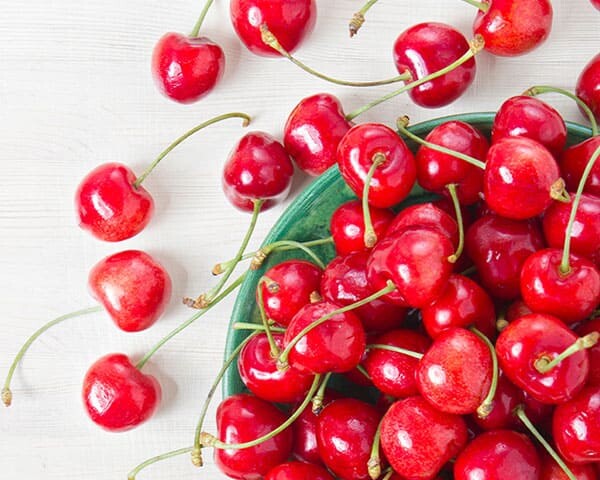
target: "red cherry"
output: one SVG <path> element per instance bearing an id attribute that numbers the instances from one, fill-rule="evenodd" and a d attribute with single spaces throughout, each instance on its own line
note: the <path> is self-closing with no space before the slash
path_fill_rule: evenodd
<path id="1" fill-rule="evenodd" d="M 336 163 L 336 151 L 340 141 L 352 125 L 346 118 L 339 100 L 335 96 L 323 93 L 303 99 L 293 110 L 287 120 L 284 130 L 284 145 L 298 167 L 307 174 L 315 176 L 319 175 Z"/>
<path id="2" fill-rule="evenodd" d="M 521 402 L 520 390 L 507 379 L 505 375 L 500 375 L 494 397 L 490 405 L 490 409 L 488 415 L 483 417 L 475 414 L 471 417 L 479 427 L 487 431 L 500 429 L 513 428 L 519 426 L 519 422 L 514 415 L 513 412 Z"/>
<path id="3" fill-rule="evenodd" d="M 588 350 L 589 353 L 590 367 L 589 375 L 587 385 L 600 385 L 600 342 Z M 594 332 L 600 332 L 600 317 L 597 317 L 584 323 L 578 327 L 576 331 L 579 336 L 584 336 Z"/>
<path id="4" fill-rule="evenodd" d="M 383 162 L 376 168 L 370 183 L 368 200 L 370 205 L 381 208 L 387 208 L 395 205 L 407 197 L 413 187 L 416 177 L 416 168 L 413 155 L 404 142 L 392 129 L 382 124 L 372 123 L 367 123 L 353 126 L 342 139 L 338 147 L 337 160 L 341 174 L 349 186 L 358 196 L 362 197 L 364 186 L 369 172 L 379 157 Z"/>
<path id="5" fill-rule="evenodd" d="M 599 11 L 600 9 L 600 0 L 590 0 L 593 6 L 597 8 Z"/>
<path id="6" fill-rule="evenodd" d="M 565 460 L 577 464 L 582 464 L 590 462 L 600 462 L 600 384 L 586 388 L 571 400 L 557 406 L 553 418 L 553 437 L 559 452 Z"/>
<path id="7" fill-rule="evenodd" d="M 600 121 L 600 53 L 593 57 L 590 61 L 584 68 L 577 81 L 576 88 L 576 95 L 589 106 L 597 120 Z"/>
<path id="8" fill-rule="evenodd" d="M 540 480 L 569 480 L 569 478 L 562 468 L 546 452 L 543 452 L 541 458 L 541 469 Z M 576 480 L 598 480 L 594 467 L 592 464 L 585 464 L 579 465 L 566 462 L 567 466 L 571 472 L 575 476 Z"/>
<path id="9" fill-rule="evenodd" d="M 505 312 L 505 318 L 506 322 L 510 323 L 514 321 L 523 316 L 533 313 L 533 312 L 522 299 L 519 298 L 510 304 L 507 308 Z"/>
<path id="10" fill-rule="evenodd" d="M 323 468 L 317 465 L 307 463 L 295 462 L 289 462 L 277 466 L 270 471 L 263 479 L 268 480 L 333 480 L 333 477 Z"/>
<path id="11" fill-rule="evenodd" d="M 432 203 L 431 202 L 410 206 L 400 211 L 387 228 L 386 235 L 390 236 L 408 229 L 424 227 L 437 231 L 449 238 L 454 246 L 458 245 L 459 240 L 458 227 L 456 221 L 446 212 Z"/>
<path id="12" fill-rule="evenodd" d="M 135 187 L 136 176 L 130 168 L 122 164 L 116 163 L 107 163 L 99 166 L 93 170 L 83 179 L 78 188 L 75 197 L 75 204 L 78 217 L 79 226 L 101 240 L 114 242 L 124 240 L 137 234 L 147 225 L 151 218 L 154 210 L 154 203 L 151 196 L 143 186 Z"/>
<path id="13" fill-rule="evenodd" d="M 284 199 L 290 190 L 293 171 L 293 165 L 284 147 L 269 134 L 262 132 L 251 132 L 242 137 L 231 152 L 224 168 L 222 179 L 223 188 L 226 196 L 235 207 L 247 211 L 253 211 L 255 200 L 264 200 L 261 211 L 268 209 Z"/>
<path id="14" fill-rule="evenodd" d="M 220 46 L 205 37 L 190 37 L 177 33 L 170 32 L 164 35 L 155 46 L 152 59 L 152 72 L 157 86 L 164 95 L 180 103 L 192 103 L 207 95 L 215 86 L 222 77 L 225 66 L 225 56 Z"/>
<path id="15" fill-rule="evenodd" d="M 409 71 L 411 75 L 411 81 L 420 79 L 446 67 L 454 62 L 470 50 L 469 43 L 461 33 L 452 27 L 441 23 L 430 22 L 418 24 L 400 34 L 395 43 L 393 53 L 397 70 L 401 73 Z M 453 102 L 470 86 L 474 79 L 476 71 L 476 64 L 473 57 L 463 64 L 446 74 L 410 90 L 409 95 L 416 104 L 428 108 L 438 108 Z"/>
<path id="16" fill-rule="evenodd" d="M 468 441 L 467 427 L 462 417 L 440 412 L 421 397 L 416 396 L 399 401 L 393 404 L 385 414 L 381 422 L 381 446 L 393 469 L 402 477 L 427 480 L 435 478 L 445 464 L 462 450 Z"/>
<path id="17" fill-rule="evenodd" d="M 561 172 L 566 184 L 568 191 L 576 191 L 586 166 L 593 154 L 600 146 L 600 136 L 595 136 L 568 148 L 563 153 L 559 162 Z M 600 197 L 600 162 L 596 162 L 592 169 L 588 178 L 585 183 L 584 192 Z"/>
<path id="18" fill-rule="evenodd" d="M 485 49 L 494 55 L 505 56 L 514 56 L 526 53 L 535 48 L 545 41 L 551 31 L 553 15 L 552 5 L 549 0 L 483 0 L 487 7 L 486 11 L 479 11 L 474 22 L 473 28 L 475 33 L 481 35 L 485 41 Z"/>
<path id="19" fill-rule="evenodd" d="M 218 436 L 220 440 L 229 444 L 234 444 L 252 441 L 271 432 L 286 420 L 285 415 L 270 403 L 248 394 L 236 394 L 222 401 L 217 410 L 216 417 Z M 222 472 L 229 477 L 240 480 L 261 478 L 278 465 L 285 462 L 290 455 L 292 447 L 292 436 L 291 429 L 286 429 L 272 438 L 252 447 L 241 449 L 225 449 L 215 448 L 214 453 L 215 463 Z"/>
<path id="20" fill-rule="evenodd" d="M 129 332 L 135 332 L 144 330 L 154 324 L 164 311 L 170 299 L 172 286 L 170 277 L 163 267 L 149 255 L 141 251 L 135 250 L 129 250 L 105 257 L 93 267 L 89 275 L 88 283 L 93 297 L 100 302 L 120 329 Z"/>
<path id="21" fill-rule="evenodd" d="M 509 430 L 497 430 L 484 433 L 475 438 L 459 455 L 454 465 L 454 480 L 539 480 L 541 468 L 541 462 L 534 445 L 525 435 Z"/>
<path id="22" fill-rule="evenodd" d="M 126 355 L 114 353 L 100 358 L 89 368 L 84 378 L 82 393 L 85 408 L 92 421 L 107 430 L 116 432 L 129 430 L 148 420 L 155 412 L 161 400 L 161 390 L 160 385 L 154 377 L 143 373 L 134 366 Z"/>
<path id="23" fill-rule="evenodd" d="M 314 0 L 231 0 L 230 5 L 230 17 L 234 28 L 239 38 L 251 52 L 263 56 L 279 56 L 278 52 L 263 42 L 260 29 L 261 25 L 266 25 L 275 36 L 284 49 L 290 52 L 296 49 L 303 40 L 313 29 L 316 19 L 316 5 Z"/>
<path id="24" fill-rule="evenodd" d="M 502 104 L 495 117 L 492 128 L 492 143 L 497 143 L 500 139 L 513 136 L 530 138 L 542 144 L 555 156 L 560 155 L 566 145 L 567 133 L 565 122 L 559 112 L 548 104 L 530 96 L 521 95 L 510 98 Z"/>
<path id="25" fill-rule="evenodd" d="M 333 401 L 319 414 L 317 428 L 317 439 L 320 456 L 327 467 L 337 476 L 349 480 L 366 480 L 370 478 L 367 465 L 369 460 L 375 435 L 381 416 L 375 407 L 361 401 L 347 398 Z"/>

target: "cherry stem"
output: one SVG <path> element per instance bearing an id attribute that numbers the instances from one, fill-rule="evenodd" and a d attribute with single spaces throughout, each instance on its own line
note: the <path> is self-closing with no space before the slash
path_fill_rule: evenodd
<path id="1" fill-rule="evenodd" d="M 359 365 L 356 366 L 356 370 L 364 376 L 368 381 L 372 381 L 371 377 L 370 376 L 363 366 L 359 364 Z"/>
<path id="2" fill-rule="evenodd" d="M 477 8 L 481 11 L 485 13 L 489 10 L 489 5 L 488 3 L 477 0 L 462 0 L 465 2 Z"/>
<path id="3" fill-rule="evenodd" d="M 320 414 L 323 409 L 323 405 L 325 393 L 326 388 L 333 374 L 332 372 L 326 374 L 317 392 L 312 399 L 312 412 L 316 415 Z"/>
<path id="4" fill-rule="evenodd" d="M 232 325 L 233 330 L 246 330 L 261 331 L 265 331 L 265 327 L 263 325 L 259 324 L 244 322 L 237 322 Z M 269 326 L 270 332 L 279 333 L 285 333 L 286 329 L 279 327 Z"/>
<path id="5" fill-rule="evenodd" d="M 373 440 L 370 457 L 367 463 L 368 472 L 371 479 L 373 480 L 377 480 L 380 476 L 382 472 L 381 465 L 380 450 L 380 446 L 381 428 L 383 421 L 380 421 L 377 427 Z"/>
<path id="6" fill-rule="evenodd" d="M 233 350 L 231 354 L 224 362 L 213 382 L 208 392 L 202 408 L 195 432 L 194 442 L 192 452 L 192 462 L 195 466 L 200 467 L 203 465 L 200 438 L 205 418 L 217 388 L 226 372 L 242 350 L 250 340 L 262 332 L 254 332 L 248 336 Z"/>
<path id="7" fill-rule="evenodd" d="M 393 84 L 398 82 L 410 80 L 410 74 L 405 73 L 386 79 L 375 81 L 354 82 L 337 79 L 321 73 L 308 66 L 290 54 L 280 43 L 276 37 L 269 29 L 267 25 L 263 24 L 260 27 L 262 41 L 282 55 L 304 71 L 316 77 L 331 83 L 338 85 L 356 87 L 369 87 Z"/>
<path id="8" fill-rule="evenodd" d="M 311 388 L 303 401 L 290 417 L 278 427 L 272 431 L 252 441 L 236 444 L 230 444 L 223 442 L 212 435 L 205 432 L 202 433 L 200 441 L 203 446 L 209 446 L 220 449 L 239 450 L 254 447 L 274 437 L 286 429 L 299 417 L 309 404 L 320 383 L 321 375 L 315 375 Z"/>
<path id="9" fill-rule="evenodd" d="M 600 332 L 593 332 L 580 338 L 579 337 L 576 341 L 557 356 L 551 359 L 547 355 L 543 355 L 535 361 L 534 365 L 537 371 L 542 374 L 546 374 L 558 365 L 562 361 L 576 353 L 593 347 L 597 344 L 600 337 Z"/>
<path id="10" fill-rule="evenodd" d="M 536 428 L 526 415 L 523 405 L 519 405 L 514 411 L 514 413 L 546 450 L 549 454 L 557 463 L 570 480 L 578 480 L 563 460 Z"/>
<path id="11" fill-rule="evenodd" d="M 138 188 L 159 163 L 164 158 L 176 147 L 192 135 L 208 126 L 226 119 L 233 118 L 242 118 L 244 127 L 248 126 L 251 120 L 250 116 L 244 113 L 238 112 L 233 112 L 218 116 L 198 125 L 182 135 L 172 143 L 162 152 L 159 155 L 136 180 L 133 184 L 134 188 Z"/>
<path id="12" fill-rule="evenodd" d="M 490 414 L 493 408 L 493 401 L 497 390 L 499 375 L 499 370 L 498 361 L 494 345 L 481 331 L 474 327 L 470 327 L 470 331 L 480 338 L 486 345 L 489 349 L 492 361 L 492 376 L 490 388 L 486 397 L 476 411 L 479 418 L 487 418 Z"/>
<path id="13" fill-rule="evenodd" d="M 600 157 L 600 146 L 594 152 L 588 162 L 581 177 L 573 202 L 565 234 L 565 238 L 563 250 L 563 255 L 561 260 L 561 264 L 559 268 L 561 273 L 568 274 L 570 271 L 569 259 L 570 251 L 571 238 L 573 227 L 575 223 L 576 215 L 584 188 L 586 182 L 598 157 Z"/>
<path id="14" fill-rule="evenodd" d="M 495 325 L 498 332 L 502 332 L 509 324 L 508 320 L 505 318 L 506 312 L 502 311 L 499 315 L 496 321 Z"/>
<path id="15" fill-rule="evenodd" d="M 403 116 L 399 118 L 398 117 L 396 125 L 399 133 L 409 138 L 415 142 L 430 149 L 446 154 L 464 161 L 481 169 L 485 169 L 485 163 L 478 159 L 442 146 L 431 143 L 414 134 L 408 129 L 409 121 L 409 116 Z"/>
<path id="16" fill-rule="evenodd" d="M 165 344 L 178 334 L 189 326 L 206 313 L 237 288 L 243 281 L 246 275 L 245 272 L 233 282 L 217 297 L 209 304 L 205 307 L 201 309 L 155 344 L 153 348 L 137 363 L 136 368 L 140 371 L 153 355 Z"/>
<path id="17" fill-rule="evenodd" d="M 376 244 L 378 239 L 373 226 L 368 199 L 371 181 L 377 169 L 378 168 L 387 161 L 386 155 L 380 152 L 374 154 L 372 160 L 372 164 L 365 179 L 362 195 L 362 206 L 365 229 L 364 236 L 364 243 L 367 248 L 371 248 Z"/>
<path id="18" fill-rule="evenodd" d="M 531 96 L 535 96 L 546 93 L 557 93 L 567 97 L 575 101 L 580 108 L 584 111 L 590 123 L 593 137 L 598 135 L 598 125 L 594 115 L 589 106 L 585 102 L 572 92 L 561 88 L 542 85 L 538 86 L 534 86 L 525 91 L 522 95 Z"/>
<path id="19" fill-rule="evenodd" d="M 10 389 L 10 384 L 16 368 L 33 342 L 49 329 L 54 326 L 66 320 L 80 316 L 101 311 L 103 307 L 99 306 L 96 306 L 72 312 L 61 316 L 45 324 L 31 335 L 18 352 L 13 361 L 9 369 L 1 394 L 2 401 L 7 408 L 12 404 L 12 392 Z"/>
<path id="20" fill-rule="evenodd" d="M 570 203 L 570 196 L 566 189 L 565 181 L 561 177 L 551 185 L 550 190 L 550 197 L 554 200 L 558 201 L 562 203 Z"/>
<path id="21" fill-rule="evenodd" d="M 472 58 L 483 49 L 485 43 L 483 37 L 478 34 L 471 40 L 469 50 L 463 54 L 460 58 L 447 66 L 422 78 L 406 84 L 402 87 L 346 115 L 346 119 L 350 121 L 374 107 L 394 97 L 423 84 L 442 76 L 458 67 Z"/>
<path id="22" fill-rule="evenodd" d="M 290 352 L 303 337 L 315 328 L 339 314 L 340 314 L 353 310 L 371 302 L 395 290 L 396 286 L 392 282 L 388 280 L 386 287 L 363 299 L 328 313 L 304 328 L 290 341 L 279 357 L 278 362 L 278 368 L 282 370 L 288 367 L 288 357 Z"/>
<path id="23" fill-rule="evenodd" d="M 270 353 L 273 359 L 278 358 L 280 351 L 273 337 L 270 327 L 269 320 L 267 317 L 264 307 L 264 299 L 262 289 L 263 282 L 269 290 L 272 285 L 277 285 L 274 281 L 265 276 L 262 276 L 257 285 L 257 300 L 259 312 L 270 347 Z"/>
<path id="24" fill-rule="evenodd" d="M 448 261 L 451 263 L 456 263 L 462 254 L 464 247 L 464 229 L 462 213 L 457 193 L 457 188 L 456 184 L 448 184 L 446 187 L 448 191 L 452 201 L 455 211 L 458 228 L 459 238 L 459 242 L 455 253 L 448 257 Z"/>
<path id="25" fill-rule="evenodd" d="M 369 0 L 359 11 L 355 13 L 349 23 L 349 27 L 350 37 L 352 37 L 357 34 L 359 30 L 365 22 L 365 16 L 368 11 L 378 0 Z"/>
<path id="26" fill-rule="evenodd" d="M 128 480 L 134 480 L 139 472 L 149 466 L 153 464 L 170 458 L 188 453 L 192 451 L 192 447 L 186 447 L 159 455 L 149 459 L 140 464 L 131 471 L 128 475 Z"/>
<path id="27" fill-rule="evenodd" d="M 196 23 L 191 32 L 189 36 L 193 38 L 198 36 L 200 29 L 209 10 L 214 1 L 215 0 L 207 0 Z"/>
<path id="28" fill-rule="evenodd" d="M 390 480 L 391 478 L 394 474 L 395 473 L 393 469 L 389 468 L 386 471 L 385 476 L 381 479 L 384 480 Z"/>
<path id="29" fill-rule="evenodd" d="M 391 345 L 383 344 L 370 344 L 366 346 L 366 350 L 376 349 L 388 351 L 401 354 L 420 360 L 424 355 L 424 354 L 416 352 L 399 347 Z"/>

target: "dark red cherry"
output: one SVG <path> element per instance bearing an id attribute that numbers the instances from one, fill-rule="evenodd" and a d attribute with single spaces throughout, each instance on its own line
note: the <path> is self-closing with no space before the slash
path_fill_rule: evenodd
<path id="1" fill-rule="evenodd" d="M 565 460 L 578 464 L 583 464 L 591 462 L 600 462 L 600 385 L 587 387 L 571 400 L 556 407 L 553 418 L 553 438 L 560 454 Z"/>
<path id="2" fill-rule="evenodd" d="M 561 192 L 559 186 L 560 172 L 556 161 L 550 152 L 542 145 L 534 140 L 523 137 L 505 137 L 492 145 L 488 153 L 484 175 L 484 192 L 485 200 L 490 209 L 503 217 L 520 220 L 535 217 L 543 212 Z M 558 188 L 558 192 L 553 192 Z"/>
<path id="3" fill-rule="evenodd" d="M 568 148 L 564 151 L 559 161 L 560 169 L 568 190 L 574 192 L 576 191 L 586 166 L 593 154 L 600 146 L 600 136 L 595 136 Z M 584 192 L 600 197 L 600 162 L 596 162 L 593 167 L 585 183 Z"/>
<path id="4" fill-rule="evenodd" d="M 540 480 L 569 480 L 569 478 L 565 472 L 551 456 L 545 452 L 542 452 L 540 456 L 542 468 L 541 469 Z M 565 463 L 575 478 L 577 480 L 598 480 L 593 464 L 583 464 L 579 465 L 567 462 Z"/>
<path id="5" fill-rule="evenodd" d="M 458 456 L 454 465 L 454 480 L 540 480 L 541 462 L 534 445 L 527 436 L 510 430 L 497 430 L 483 433 L 470 442 L 467 446 Z"/>
<path id="6" fill-rule="evenodd" d="M 343 306 L 356 302 L 372 295 L 375 291 L 368 281 L 367 274 L 367 262 L 370 252 L 362 251 L 335 258 L 328 264 L 323 273 L 320 289 L 321 293 L 325 299 L 333 303 Z M 377 299 L 358 308 L 353 312 L 360 318 L 366 332 L 383 332 L 398 327 L 404 322 L 407 313 L 406 309 L 389 303 L 381 299 Z"/>
<path id="7" fill-rule="evenodd" d="M 263 479 L 268 480 L 334 480 L 327 470 L 322 467 L 308 463 L 296 462 L 289 462 L 277 466 L 270 471 Z"/>
<path id="8" fill-rule="evenodd" d="M 341 205 L 335 210 L 330 219 L 330 228 L 337 254 L 343 256 L 359 251 L 366 250 L 364 237 L 365 229 L 364 217 L 361 202 L 357 200 L 352 200 Z M 377 238 L 382 238 L 394 216 L 394 214 L 389 210 L 370 206 L 371 221 Z"/>
<path id="9" fill-rule="evenodd" d="M 490 406 L 490 410 L 487 416 L 483 417 L 473 413 L 472 418 L 480 428 L 487 431 L 500 429 L 515 428 L 520 423 L 513 413 L 521 402 L 520 390 L 507 379 L 505 375 L 500 374 L 495 394 Z"/>
<path id="10" fill-rule="evenodd" d="M 600 53 L 593 57 L 590 61 L 584 68 L 577 81 L 576 88 L 576 95 L 587 104 L 593 112 L 596 119 L 600 122 Z"/>
<path id="11" fill-rule="evenodd" d="M 484 38 L 486 50 L 495 55 L 504 56 L 514 56 L 526 53 L 543 43 L 551 31 L 553 15 L 552 5 L 549 0 L 483 0 L 488 7 L 486 11 L 478 11 L 473 28 L 475 33 L 480 35 Z"/>
<path id="12" fill-rule="evenodd" d="M 375 407 L 362 401 L 347 398 L 333 401 L 318 415 L 317 438 L 319 453 L 324 463 L 336 476 L 349 480 L 369 480 L 369 476 L 367 464 L 371 455 L 371 449 L 381 416 Z"/>
<path id="13" fill-rule="evenodd" d="M 417 181 L 424 189 L 448 196 L 447 184 L 456 184 L 457 197 L 462 205 L 470 205 L 480 200 L 480 195 L 483 190 L 483 170 L 462 160 L 450 155 L 433 150 L 426 146 L 421 146 L 416 154 L 417 170 Z M 489 143 L 483 134 L 473 126 L 460 121 L 451 121 L 443 123 L 432 130 L 426 137 L 426 141 L 484 161 L 489 147 Z"/>
<path id="14" fill-rule="evenodd" d="M 152 71 L 156 85 L 165 96 L 180 103 L 192 103 L 207 95 L 215 86 L 223 75 L 225 66 L 225 56 L 220 46 L 206 37 L 189 37 L 179 33 L 169 32 L 162 37 L 154 48 L 152 60 Z"/>
<path id="15" fill-rule="evenodd" d="M 149 255 L 139 250 L 129 250 L 105 257 L 93 267 L 88 278 L 88 283 L 92 296 L 100 302 L 120 329 L 129 332 L 135 332 L 144 330 L 154 324 L 164 311 L 170 299 L 172 287 L 171 280 L 165 269 L 154 259 Z"/>
<path id="16" fill-rule="evenodd" d="M 598 343 L 588 350 L 590 363 L 590 369 L 587 384 L 590 385 L 600 385 L 600 343 Z M 582 324 L 576 329 L 576 333 L 581 336 L 584 336 L 594 332 L 600 332 L 600 317 L 596 317 Z"/>
<path id="17" fill-rule="evenodd" d="M 93 170 L 83 179 L 78 188 L 75 197 L 75 203 L 79 226 L 101 240 L 115 242 L 127 239 L 137 234 L 147 225 L 151 218 L 154 210 L 154 203 L 152 198 L 143 186 L 135 187 L 136 176 L 130 168 L 122 164 L 116 163 L 107 163 L 99 166 Z"/>
<path id="18" fill-rule="evenodd" d="M 558 157 L 566 145 L 567 133 L 565 122 L 559 112 L 548 104 L 534 97 L 522 95 L 509 98 L 502 104 L 495 117 L 492 128 L 492 143 L 497 143 L 500 139 L 513 136 L 530 138 L 542 144 L 554 155 Z"/>
<path id="19" fill-rule="evenodd" d="M 338 145 L 340 141 L 352 125 L 346 118 L 339 100 L 334 95 L 322 93 L 305 98 L 293 110 L 287 120 L 284 130 L 284 145 L 298 167 L 307 174 L 315 176 L 319 175 L 336 163 L 336 154 Z"/>
<path id="20" fill-rule="evenodd" d="M 310 303 L 312 293 L 319 291 L 323 270 L 311 262 L 293 259 L 284 261 L 275 265 L 266 271 L 264 275 L 268 281 L 260 283 L 264 309 L 268 318 L 286 327 L 293 317 L 301 308 Z M 275 288 L 269 287 L 274 282 Z"/>
<path id="21" fill-rule="evenodd" d="M 134 366 L 126 355 L 115 353 L 99 358 L 88 370 L 84 378 L 82 393 L 84 405 L 87 413 L 92 420 L 105 430 L 118 432 L 132 429 L 149 419 L 155 412 L 161 400 L 161 391 L 160 384 L 153 376 L 144 374 Z"/>
<path id="22" fill-rule="evenodd" d="M 278 52 L 263 42 L 260 29 L 261 25 L 266 25 L 286 51 L 292 52 L 313 29 L 316 19 L 316 4 L 314 0 L 231 0 L 230 5 L 230 17 L 234 28 L 239 38 L 249 50 L 258 55 L 265 56 L 279 56 Z"/>
<path id="23" fill-rule="evenodd" d="M 381 446 L 392 468 L 403 478 L 410 478 L 428 480 L 434 479 L 447 462 L 458 454 L 466 446 L 468 439 L 467 428 L 464 419 L 459 416 L 440 412 L 421 397 L 415 396 L 394 403 L 384 415 L 381 424 Z"/>
<path id="24" fill-rule="evenodd" d="M 269 134 L 262 132 L 251 132 L 242 137 L 230 154 L 223 171 L 222 184 L 226 196 L 235 207 L 247 211 L 253 211 L 255 200 L 264 200 L 261 210 L 263 211 L 273 206 L 284 199 L 290 191 L 293 172 L 293 165 L 284 147 Z"/>
<path id="25" fill-rule="evenodd" d="M 459 31 L 448 25 L 434 22 L 428 22 L 413 26 L 401 33 L 394 44 L 394 60 L 397 70 L 401 73 L 410 72 L 412 81 L 420 79 L 450 65 L 470 50 L 468 41 Z M 476 61 L 472 58 L 446 74 L 410 90 L 409 94 L 411 98 L 417 105 L 428 108 L 437 108 L 448 104 L 460 97 L 473 81 L 476 73 Z"/>
<path id="26" fill-rule="evenodd" d="M 432 203 L 428 202 L 411 206 L 401 210 L 390 224 L 385 234 L 389 236 L 410 229 L 424 227 L 435 230 L 448 237 L 454 246 L 457 246 L 459 241 L 458 227 L 456 222 L 451 215 L 446 212 Z"/>
<path id="27" fill-rule="evenodd" d="M 381 208 L 387 208 L 395 205 L 407 197 L 415 183 L 416 175 L 416 167 L 413 155 L 404 142 L 395 131 L 385 125 L 376 123 L 364 123 L 352 127 L 342 139 L 338 146 L 337 159 L 340 171 L 344 179 L 357 196 L 362 197 L 365 182 L 369 171 L 379 156 L 384 162 L 377 167 L 371 180 L 368 199 L 370 205 Z"/>

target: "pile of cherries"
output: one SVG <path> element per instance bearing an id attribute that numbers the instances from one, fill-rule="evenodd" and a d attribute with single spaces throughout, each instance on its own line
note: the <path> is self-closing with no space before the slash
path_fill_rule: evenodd
<path id="1" fill-rule="evenodd" d="M 257 270 L 273 251 L 296 250 L 309 259 L 287 260 L 266 270 L 257 285 L 256 302 L 262 322 L 234 325 L 252 331 L 225 362 L 204 403 L 193 445 L 146 461 L 130 473 L 130 479 L 153 462 L 188 452 L 196 465 L 202 465 L 202 449 L 214 447 L 216 465 L 230 478 L 278 480 L 315 479 L 456 480 L 590 480 L 600 476 L 600 271 L 600 161 L 600 139 L 596 122 L 600 116 L 600 54 L 582 71 L 574 94 L 553 87 L 535 87 L 502 103 L 489 136 L 461 120 L 442 123 L 422 139 L 410 132 L 407 118 L 400 118 L 395 129 L 379 123 L 353 123 L 367 110 L 406 91 L 419 106 L 438 107 L 454 101 L 471 85 L 476 72 L 475 56 L 482 50 L 501 56 L 523 55 L 547 39 L 553 14 L 549 0 L 464 0 L 478 8 L 471 42 L 450 25 L 422 23 L 400 33 L 393 50 L 398 76 L 381 81 L 347 82 L 316 72 L 291 55 L 313 28 L 317 9 L 314 0 L 231 0 L 231 20 L 243 44 L 259 55 L 285 57 L 301 68 L 331 83 L 364 87 L 403 82 L 404 86 L 346 115 L 338 98 L 325 92 L 302 99 L 287 118 L 282 144 L 267 132 L 249 132 L 237 142 L 223 168 L 222 189 L 233 206 L 252 213 L 248 231 L 232 259 L 215 266 L 216 286 L 183 302 L 195 312 L 135 363 L 125 354 L 112 352 L 90 366 L 83 383 L 83 399 L 90 418 L 104 429 L 124 432 L 151 418 L 161 400 L 160 382 L 141 370 L 161 347 L 238 288 L 248 273 L 230 279 L 242 261 L 251 259 L 249 270 Z M 158 261 L 143 251 L 127 250 L 108 256 L 93 267 L 89 276 L 90 291 L 100 305 L 64 315 L 39 328 L 18 352 L 1 393 L 4 404 L 12 404 L 11 378 L 28 347 L 49 328 L 70 318 L 105 310 L 119 328 L 130 333 L 145 330 L 158 321 L 171 297 L 171 278 Z M 196 132 L 232 117 L 251 122 L 247 113 L 233 112 L 214 117 L 176 138 L 139 177 L 126 164 L 101 164 L 84 178 L 75 194 L 79 225 L 100 240 L 116 243 L 139 234 L 151 220 L 155 202 L 141 183 L 171 151 Z M 290 190 L 294 168 L 316 176 L 335 165 L 357 199 L 340 205 L 330 218 L 330 237 L 303 242 L 290 239 L 247 253 L 247 247 L 260 213 L 282 201 Z M 161 92 L 180 103 L 194 102 L 210 92 L 223 74 L 225 57 L 219 46 L 198 33 L 213 0 L 208 0 L 191 36 L 169 33 L 158 42 L 153 55 L 153 71 Z M 580 144 L 567 146 L 567 128 L 559 112 L 536 97 L 547 92 L 562 93 L 575 99 L 592 125 L 592 136 Z M 217 435 L 202 431 L 208 407 L 220 379 L 235 361 L 248 392 L 223 399 L 217 411 Z M 416 184 L 438 196 L 433 201 L 400 208 Z M 337 256 L 325 264 L 311 248 L 332 243 Z M 351 34 L 357 33 L 374 1 L 369 1 L 350 23 Z M 329 387 L 333 374 L 356 385 L 342 394 Z M 414 154 L 405 141 L 421 144 Z M 357 392 L 360 399 L 346 397 L 348 391 Z"/>

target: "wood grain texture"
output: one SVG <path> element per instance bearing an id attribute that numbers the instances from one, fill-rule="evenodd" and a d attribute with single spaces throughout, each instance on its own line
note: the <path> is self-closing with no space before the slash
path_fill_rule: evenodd
<path id="1" fill-rule="evenodd" d="M 33 329 L 55 316 L 93 304 L 85 288 L 88 269 L 103 256 L 127 248 L 142 248 L 157 256 L 171 272 L 174 283 L 173 301 L 164 319 L 148 332 L 129 336 L 116 330 L 103 313 L 72 321 L 49 332 L 34 345 L 14 377 L 14 405 L 9 409 L 0 409 L 0 477 L 4 480 L 125 479 L 127 471 L 147 457 L 190 444 L 201 403 L 220 363 L 232 297 L 165 347 L 147 368 L 158 375 L 165 391 L 165 401 L 156 418 L 135 431 L 117 435 L 100 432 L 84 415 L 79 394 L 82 376 L 95 358 L 115 350 L 138 356 L 190 314 L 177 300 L 210 288 L 212 264 L 231 257 L 242 235 L 249 216 L 233 210 L 220 192 L 220 170 L 229 150 L 243 132 L 237 119 L 211 127 L 175 150 L 146 183 L 158 204 L 155 218 L 143 234 L 116 246 L 98 242 L 75 226 L 72 194 L 83 175 L 96 165 L 107 160 L 128 163 L 138 172 L 177 135 L 214 115 L 239 109 L 254 116 L 253 128 L 279 136 L 290 109 L 304 96 L 321 91 L 336 93 L 349 111 L 389 90 L 385 88 L 360 90 L 329 85 L 302 73 L 286 61 L 254 57 L 239 44 L 229 23 L 227 1 L 217 0 L 202 31 L 223 46 L 227 56 L 226 76 L 214 93 L 196 105 L 180 106 L 161 97 L 155 90 L 148 69 L 153 44 L 166 30 L 189 31 L 203 2 L 188 0 L 154 1 L 141 0 L 90 2 L 71 0 L 13 2 L 1 0 L 0 42 L 3 46 L 0 67 L 0 135 L 3 157 L 0 165 L 0 291 L 3 332 L 0 336 L 0 373 L 4 375 L 15 352 Z M 413 107 L 405 96 L 369 112 L 362 120 L 392 122 L 399 114 L 408 114 L 414 122 L 450 113 L 495 110 L 504 99 L 537 83 L 573 88 L 579 71 L 598 50 L 600 14 L 585 0 L 555 0 L 555 26 L 548 43 L 525 57 L 510 59 L 481 56 L 476 84 L 455 104 L 434 112 Z M 349 40 L 345 24 L 362 1 L 320 0 L 317 28 L 297 55 L 315 67 L 338 77 L 361 80 L 383 78 L 396 74 L 391 59 L 391 45 L 400 31 L 417 22 L 432 20 L 451 23 L 469 36 L 474 9 L 461 1 L 382 1 L 368 13 L 368 21 L 356 38 Z M 222 479 L 207 452 L 207 467 L 199 473 L 185 456 L 163 463 L 141 474 L 139 478 Z M 264 214 L 252 244 L 256 246 L 283 210 L 283 206 Z M 565 98 L 548 98 L 568 119 L 582 120 L 575 107 Z M 297 179 L 296 191 L 308 182 Z"/>

